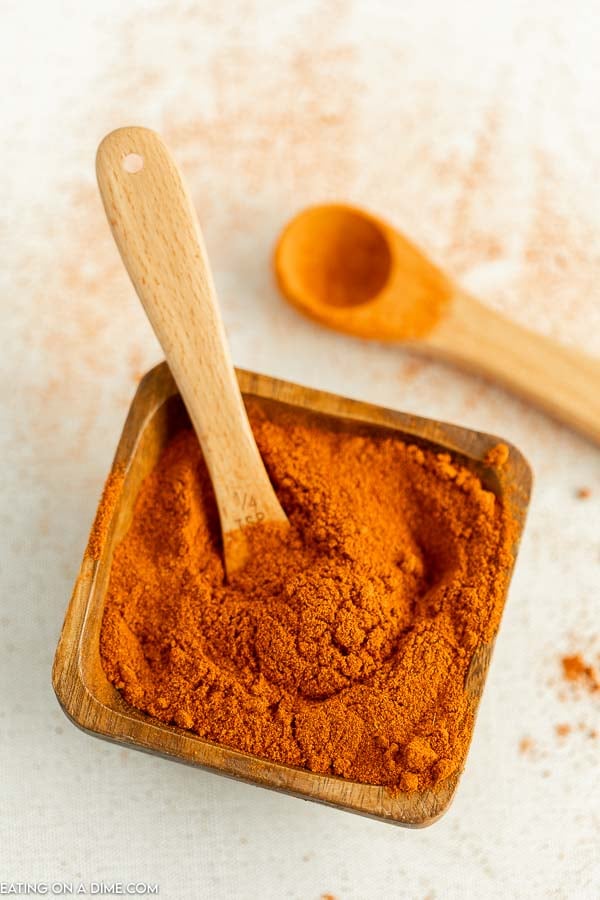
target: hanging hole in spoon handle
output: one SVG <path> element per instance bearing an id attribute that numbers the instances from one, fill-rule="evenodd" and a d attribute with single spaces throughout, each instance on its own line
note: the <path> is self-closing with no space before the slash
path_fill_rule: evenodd
<path id="1" fill-rule="evenodd" d="M 287 519 L 272 487 L 252 433 L 230 357 L 208 259 L 194 209 L 176 166 L 162 140 L 151 130 L 131 127 L 112 132 L 101 143 L 97 156 L 98 184 L 112 232 L 126 268 L 163 349 L 199 439 L 213 485 L 220 516 L 227 573 L 231 574 L 244 565 L 247 553 L 246 526 L 263 522 L 287 523 Z"/>
<path id="2" fill-rule="evenodd" d="M 134 174 L 142 170 L 144 165 L 143 157 L 135 153 L 129 153 L 122 159 L 122 166 L 125 172 L 130 174 Z"/>

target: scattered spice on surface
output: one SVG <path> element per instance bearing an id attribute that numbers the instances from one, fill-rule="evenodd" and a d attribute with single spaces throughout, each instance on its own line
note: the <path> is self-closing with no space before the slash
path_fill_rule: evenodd
<path id="1" fill-rule="evenodd" d="M 567 681 L 579 684 L 586 687 L 589 691 L 596 691 L 600 690 L 600 674 L 596 667 L 586 662 L 580 653 L 562 657 L 561 663 L 564 677 Z"/>
<path id="2" fill-rule="evenodd" d="M 252 400 L 248 405 L 251 423 L 268 470 L 292 525 L 289 532 L 274 526 L 257 526 L 247 531 L 251 552 L 248 565 L 225 582 L 221 555 L 218 516 L 207 471 L 194 433 L 186 428 L 175 435 L 140 489 L 129 531 L 115 551 L 101 634 L 101 655 L 108 678 L 133 706 L 213 741 L 264 758 L 362 782 L 387 786 L 393 792 L 423 790 L 449 777 L 462 767 L 472 730 L 473 704 L 464 684 L 476 649 L 493 639 L 500 619 L 515 530 L 511 514 L 474 474 L 447 454 L 408 444 L 386 432 L 368 433 Z"/>
<path id="3" fill-rule="evenodd" d="M 555 726 L 556 734 L 560 737 L 565 737 L 570 734 L 571 730 L 572 730 L 570 725 L 566 723 L 562 723 Z"/>
<path id="4" fill-rule="evenodd" d="M 587 499 L 591 496 L 591 492 L 590 488 L 586 487 L 582 487 L 577 490 L 576 495 L 578 499 Z"/>
<path id="5" fill-rule="evenodd" d="M 523 755 L 529 755 L 533 751 L 535 747 L 535 743 L 531 737 L 525 736 L 520 740 L 519 745 L 519 752 Z"/>
<path id="6" fill-rule="evenodd" d="M 86 554 L 94 560 L 99 559 L 114 509 L 121 492 L 124 476 L 123 467 L 115 466 L 107 478 L 88 541 Z"/>

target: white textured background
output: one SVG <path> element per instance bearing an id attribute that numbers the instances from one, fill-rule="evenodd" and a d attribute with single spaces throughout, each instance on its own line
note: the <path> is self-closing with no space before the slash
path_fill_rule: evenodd
<path id="1" fill-rule="evenodd" d="M 1 19 L 1 421 L 0 880 L 143 880 L 159 882 L 163 898 L 351 898 L 600 897 L 600 740 L 587 736 L 600 722 L 599 695 L 575 694 L 561 683 L 559 655 L 580 650 L 592 662 L 600 650 L 600 450 L 493 387 L 392 347 L 371 346 L 321 330 L 282 305 L 271 282 L 268 257 L 278 230 L 290 214 L 312 201 L 335 197 L 368 205 L 398 224 L 466 285 L 513 318 L 598 356 L 600 352 L 600 129 L 598 121 L 600 8 L 594 2 L 375 2 L 343 0 L 154 2 L 3 0 Z M 212 259 L 235 361 L 242 366 L 337 392 L 499 433 L 518 444 L 535 468 L 537 488 L 464 779 L 449 814 L 429 830 L 413 833 L 252 788 L 92 739 L 68 724 L 51 693 L 50 668 L 61 623 L 102 486 L 136 381 L 161 355 L 112 245 L 94 185 L 95 146 L 106 131 L 123 124 L 147 124 L 165 135 L 191 184 Z M 560 740 L 554 729 L 563 722 L 575 730 Z M 576 499 L 580 487 L 591 489 L 589 500 Z"/>

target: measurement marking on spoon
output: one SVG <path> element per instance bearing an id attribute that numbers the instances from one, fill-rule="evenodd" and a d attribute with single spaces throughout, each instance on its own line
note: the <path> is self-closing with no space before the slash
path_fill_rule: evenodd
<path id="1" fill-rule="evenodd" d="M 248 495 L 245 491 L 242 495 L 237 491 L 234 492 L 234 497 L 239 506 L 244 510 L 248 508 L 256 509 L 257 503 L 255 496 L 252 494 Z"/>
<path id="2" fill-rule="evenodd" d="M 265 514 L 260 511 L 256 513 L 242 518 L 240 517 L 234 519 L 237 526 L 241 529 L 251 525 L 258 524 L 265 520 Z"/>
<path id="3" fill-rule="evenodd" d="M 253 494 L 236 492 L 234 494 L 234 499 L 242 511 L 248 511 L 245 515 L 239 516 L 234 519 L 235 523 L 241 529 L 247 526 L 260 523 L 266 519 L 265 512 L 257 508 L 258 504 L 256 498 Z"/>

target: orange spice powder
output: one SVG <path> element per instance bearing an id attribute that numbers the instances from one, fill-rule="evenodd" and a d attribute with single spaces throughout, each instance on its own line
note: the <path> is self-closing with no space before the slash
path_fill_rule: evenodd
<path id="1" fill-rule="evenodd" d="M 484 461 L 489 467 L 501 468 L 505 465 L 509 458 L 510 452 L 509 447 L 503 443 L 499 443 L 490 449 L 485 456 Z"/>
<path id="2" fill-rule="evenodd" d="M 108 528 L 122 488 L 124 477 L 124 472 L 122 466 L 115 466 L 109 475 L 104 486 L 102 495 L 88 541 L 86 554 L 94 560 L 98 560 L 105 541 Z"/>
<path id="3" fill-rule="evenodd" d="M 101 634 L 101 655 L 108 678 L 134 707 L 213 741 L 275 761 L 407 792 L 430 787 L 461 769 L 470 737 L 474 710 L 464 684 L 475 649 L 493 638 L 500 617 L 515 528 L 510 513 L 474 474 L 450 456 L 403 442 L 398 437 L 337 428 L 326 419 L 273 410 L 253 400 L 249 405 L 251 423 L 268 470 L 292 525 L 289 531 L 261 525 L 249 530 L 251 556 L 246 568 L 225 582 L 216 505 L 200 449 L 192 430 L 182 430 L 170 442 L 140 490 L 129 531 L 115 551 Z"/>

